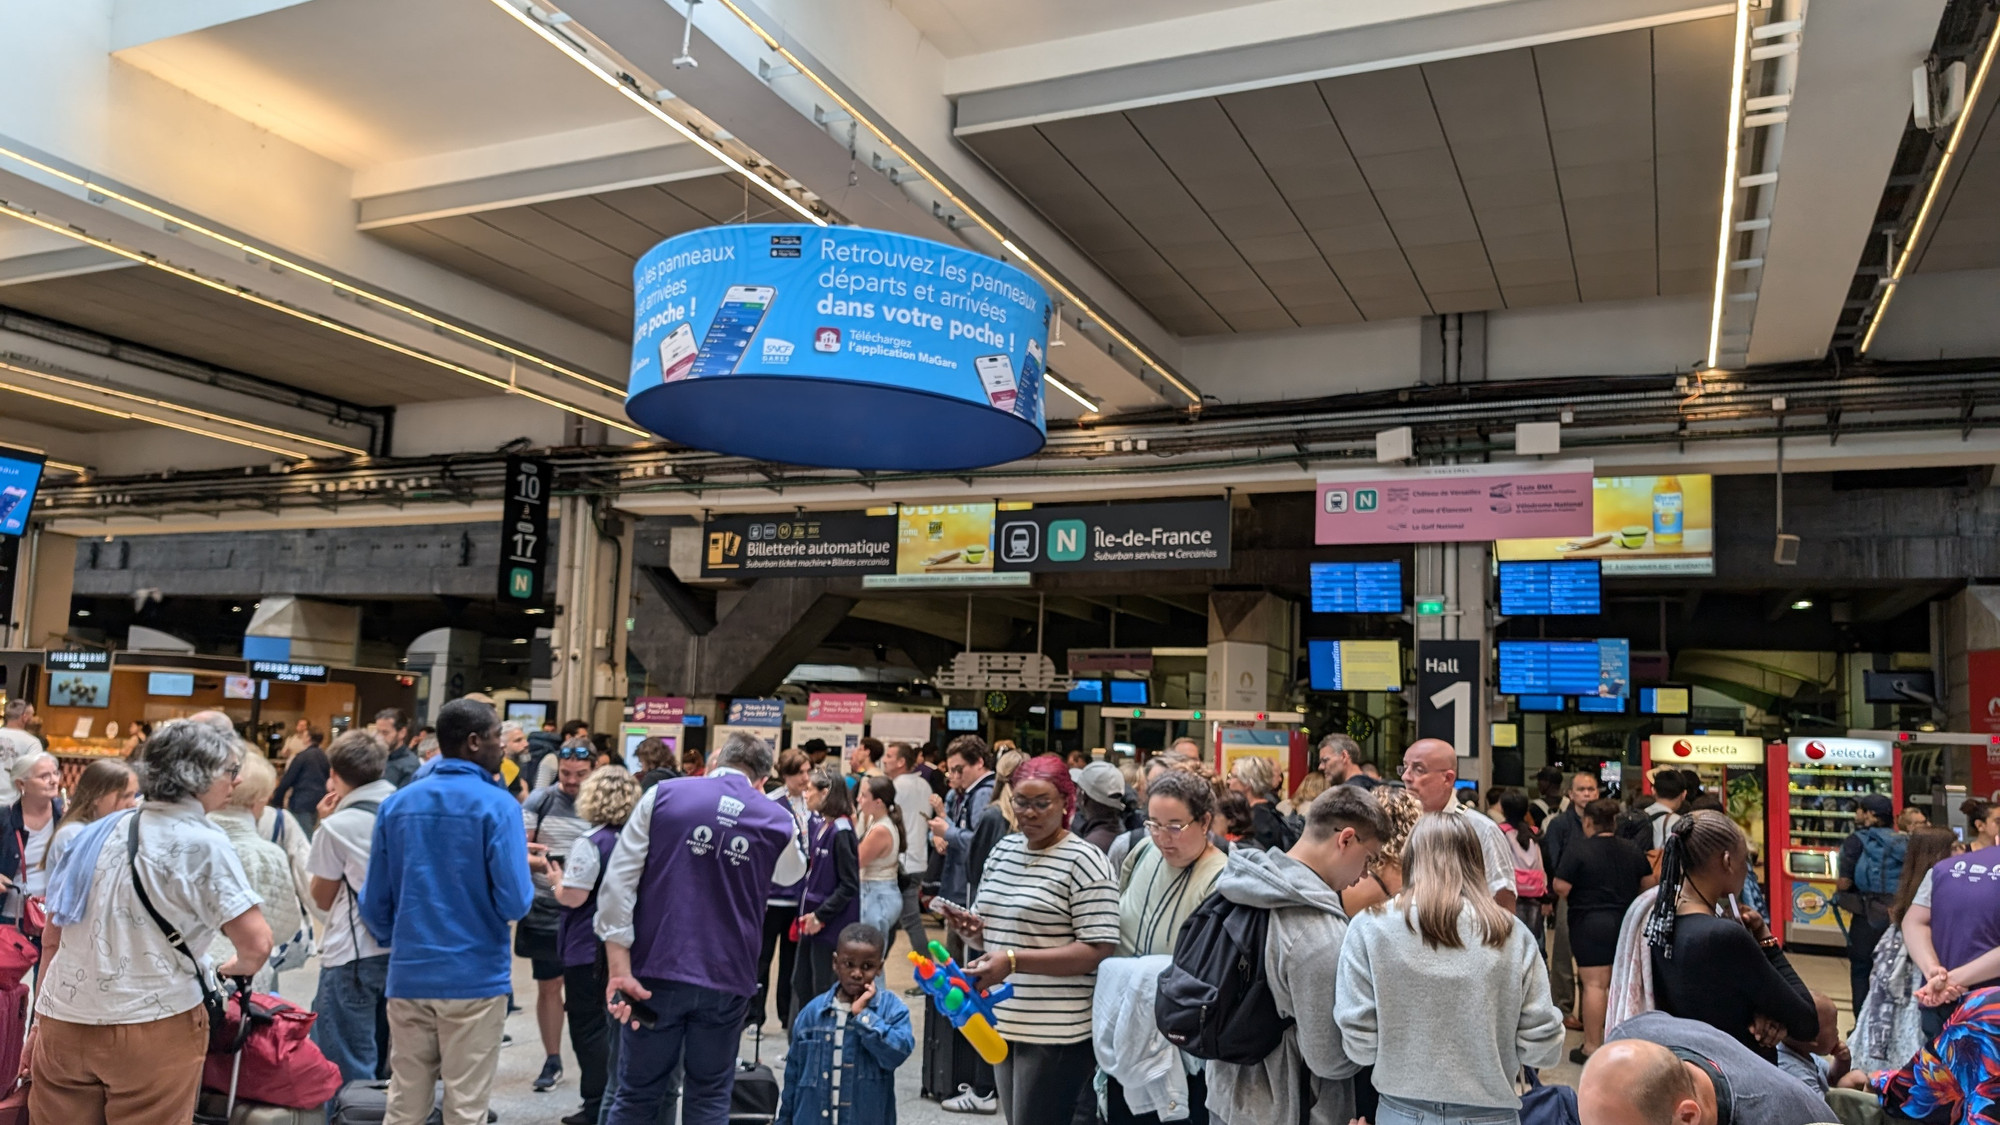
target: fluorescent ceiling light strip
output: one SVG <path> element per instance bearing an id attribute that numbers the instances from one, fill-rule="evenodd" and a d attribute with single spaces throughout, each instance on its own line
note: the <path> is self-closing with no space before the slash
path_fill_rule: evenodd
<path id="1" fill-rule="evenodd" d="M 250 439 L 216 432 L 159 418 L 136 414 L 6 383 L 0 381 L 0 391 L 15 393 L 117 418 L 161 426 L 216 440 L 242 445 L 301 461 L 311 459 L 306 454 L 269 445 Z"/>
<path id="2" fill-rule="evenodd" d="M 0 155 L 162 220 L 190 230 L 243 252 L 436 327 L 546 369 L 613 393 L 622 394 L 625 389 L 569 368 L 548 359 L 488 337 L 385 296 L 341 280 L 299 262 L 212 229 L 192 219 L 162 209 L 0 145 Z"/>
<path id="3" fill-rule="evenodd" d="M 1057 292 L 1176 389 L 1197 406 L 1201 401 L 1200 395 L 1180 379 L 1055 276 L 1052 270 L 1021 250 L 992 220 L 948 188 L 941 177 L 900 145 L 885 130 L 863 114 L 732 0 L 719 1 L 762 40 L 765 45 L 810 81 L 845 113 L 868 128 L 898 159 L 922 175 L 929 184 Z"/>
<path id="4" fill-rule="evenodd" d="M 0 201 L 0 212 L 38 227 L 216 291 L 484 383 L 511 394 L 517 394 L 641 437 L 654 436 L 645 431 L 589 409 L 527 390 L 487 374 L 306 311 L 282 303 L 125 248 L 46 219 L 15 206 Z"/>
<path id="5" fill-rule="evenodd" d="M 573 43 L 543 24 L 541 20 L 506 0 L 491 0 L 494 4 L 653 117 L 664 123 L 793 212 L 818 226 L 829 226 L 829 222 L 776 185 L 755 174 L 747 167 L 684 123 L 667 113 L 654 101 L 618 75 L 608 70 Z"/>
<path id="6" fill-rule="evenodd" d="M 44 464 L 49 467 L 79 475 L 88 475 L 90 470 L 86 466 L 50 459 L 45 459 Z"/>
<path id="7" fill-rule="evenodd" d="M 105 386 L 89 381 L 73 379 L 0 361 L 0 369 L 73 388 L 228 425 L 360 457 L 369 456 L 364 449 L 266 426 L 225 415 L 209 412 Z"/>
<path id="8" fill-rule="evenodd" d="M 1858 349 L 1858 354 L 1865 354 L 1870 346 L 1900 282 L 1911 265 L 1925 229 L 1995 60 L 1996 48 L 2000 48 L 2000 24 L 1990 32 L 1977 72 L 1967 92 L 1963 109 L 1956 121 L 1899 257 L 1885 284 L 1884 291 Z"/>
<path id="9" fill-rule="evenodd" d="M 1099 404 L 1094 403 L 1078 391 L 1056 376 L 1051 372 L 1044 372 L 1044 381 L 1082 406 L 1088 411 L 1094 413 L 1100 410 Z"/>
<path id="10" fill-rule="evenodd" d="M 1735 203 L 1739 190 L 1737 171 L 1742 123 L 1744 90 L 1746 79 L 1750 0 L 1737 0 L 1732 78 L 1719 238 L 1706 365 L 1712 370 L 1719 365 L 1720 344 L 1732 243 Z"/>

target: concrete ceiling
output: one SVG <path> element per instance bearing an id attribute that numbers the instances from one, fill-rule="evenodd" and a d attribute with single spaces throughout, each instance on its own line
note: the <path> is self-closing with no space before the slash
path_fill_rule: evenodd
<path id="1" fill-rule="evenodd" d="M 479 385 L 462 376 L 149 268 L 129 267 L 0 288 L 0 304 L 117 338 L 142 342 L 150 347 L 365 406 L 467 397 Z"/>
<path id="2" fill-rule="evenodd" d="M 1954 176 L 1940 197 L 1939 210 L 1913 267 L 1918 271 L 1931 273 L 2000 268 L 2000 188 L 2000 123 L 1996 123 L 1996 106 L 2000 106 L 2000 83 L 1989 82 L 1978 103 L 1968 108 L 1968 119 Z"/>
<path id="3" fill-rule="evenodd" d="M 1213 12 L 1259 5 L 1264 0 L 1148 0 L 1143 5 L 1126 0 L 1016 0 L 998 5 L 987 0 L 894 0 L 894 7 L 947 58 L 1028 45 L 1059 38 L 1126 29 Z"/>
<path id="4" fill-rule="evenodd" d="M 0 381 L 0 417 L 9 422 L 24 422 L 76 433 L 103 433 L 134 428 L 134 423 L 126 419 L 46 400 L 17 390 Z M 0 380 L 4 380 L 8 374 L 0 371 Z M 32 383 L 30 379 L 19 379 L 23 383 Z"/>
<path id="5" fill-rule="evenodd" d="M 1444 313 L 1700 293 L 1711 283 L 1726 100 L 1730 21 L 1711 18 L 1360 74 L 971 133 L 960 138 L 1162 323 L 1181 336 L 1262 331 Z"/>
<path id="6" fill-rule="evenodd" d="M 615 337 L 630 334 L 632 321 L 632 270 L 637 258 L 663 239 L 684 232 L 743 219 L 746 199 L 741 177 L 704 175 L 665 183 L 375 228 L 370 233 L 401 249 L 578 320 Z M 780 219 L 768 195 L 749 194 L 749 222 Z"/>

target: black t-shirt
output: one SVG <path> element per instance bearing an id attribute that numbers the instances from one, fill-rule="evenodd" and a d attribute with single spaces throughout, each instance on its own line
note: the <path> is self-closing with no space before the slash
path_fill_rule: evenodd
<path id="1" fill-rule="evenodd" d="M 1593 911 L 1615 911 L 1622 914 L 1639 895 L 1642 881 L 1651 873 L 1650 864 L 1644 852 L 1631 842 L 1608 834 L 1572 839 L 1566 846 L 1552 875 L 1572 885 L 1568 900 L 1571 917 Z"/>
<path id="2" fill-rule="evenodd" d="M 1775 1060 L 1775 1051 L 1758 1046 L 1749 1029 L 1753 1018 L 1760 1013 L 1784 1025 L 1792 1038 L 1811 1040 L 1819 1034 L 1818 1012 L 1812 997 L 1781 950 L 1762 948 L 1741 923 L 1714 915 L 1684 914 L 1675 919 L 1671 959 L 1655 948 L 1651 953 L 1658 1010 L 1706 1024 L 1728 1034 L 1767 1061 Z"/>

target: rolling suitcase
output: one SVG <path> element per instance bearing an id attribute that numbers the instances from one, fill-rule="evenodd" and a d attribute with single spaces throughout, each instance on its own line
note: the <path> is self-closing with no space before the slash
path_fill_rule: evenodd
<path id="1" fill-rule="evenodd" d="M 26 984 L 0 985 L 0 1094 L 11 1093 L 19 1084 L 19 1077 L 23 1072 L 23 1052 L 29 1017 L 29 993 Z"/>
<path id="2" fill-rule="evenodd" d="M 971 1045 L 958 1032 L 951 1020 L 926 999 L 923 1005 L 923 1019 L 920 1092 L 922 1097 L 939 1101 L 956 1096 L 962 1086 L 975 1082 L 974 1066 L 980 1061 Z"/>
<path id="3" fill-rule="evenodd" d="M 734 1075 L 728 1120 L 731 1125 L 771 1125 L 776 1119 L 780 1106 L 781 1095 L 780 1084 L 770 1067 L 761 1063 L 761 1029 L 757 1029 L 753 1041 L 753 1060 L 740 1061 Z"/>
<path id="4" fill-rule="evenodd" d="M 386 1114 L 388 1079 L 360 1080 L 345 1084 L 333 1099 L 331 1116 L 326 1125 L 381 1125 Z M 433 1109 L 425 1125 L 441 1125 L 443 1118 L 442 1103 L 443 1095 L 441 1082 L 436 1091 Z M 488 1121 L 496 1120 L 495 1114 L 489 1109 Z"/>

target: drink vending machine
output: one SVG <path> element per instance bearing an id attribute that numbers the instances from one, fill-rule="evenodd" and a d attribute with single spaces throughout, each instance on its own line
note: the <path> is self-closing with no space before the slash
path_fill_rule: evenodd
<path id="1" fill-rule="evenodd" d="M 1900 750 L 1890 742 L 1861 738 L 1800 736 L 1769 746 L 1770 774 L 1783 798 L 1771 800 L 1769 836 L 1778 855 L 1770 868 L 1771 930 L 1784 942 L 1838 947 L 1846 944 L 1846 917 L 1833 905 L 1840 874 L 1838 858 L 1841 844 L 1855 829 L 1855 811 L 1859 798 L 1872 792 L 1888 796 L 1897 809 L 1903 808 L 1903 774 Z"/>
<path id="2" fill-rule="evenodd" d="M 1651 792 L 1654 771 L 1668 766 L 1695 772 L 1705 790 L 1718 794 L 1729 816 L 1743 829 L 1760 861 L 1752 869 L 1761 884 L 1771 885 L 1767 863 L 1770 854 L 1765 842 L 1767 794 L 1774 789 L 1767 775 L 1766 744 L 1758 737 L 1728 734 L 1652 734 L 1641 747 L 1643 775 L 1647 792 Z"/>

